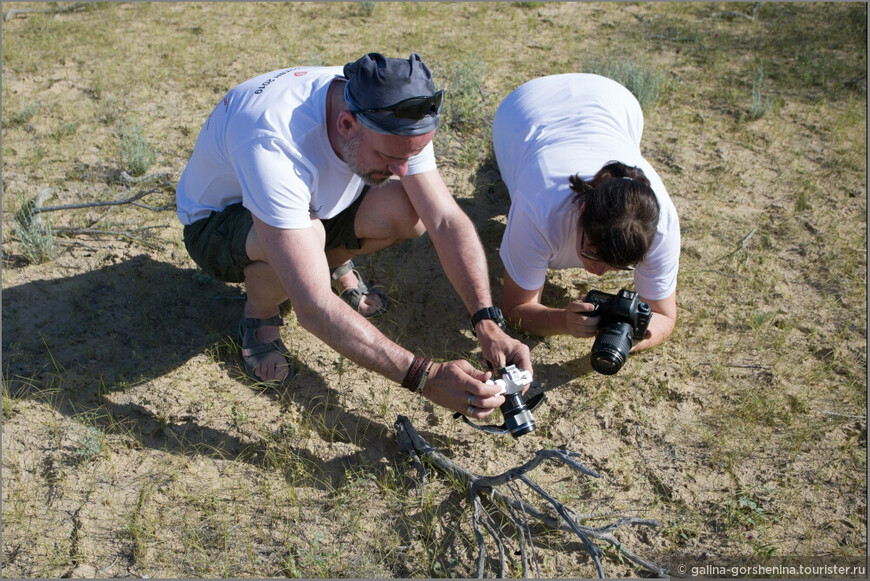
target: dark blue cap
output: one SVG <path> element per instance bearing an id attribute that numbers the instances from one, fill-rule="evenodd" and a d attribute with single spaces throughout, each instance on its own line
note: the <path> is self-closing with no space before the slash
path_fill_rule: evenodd
<path id="1" fill-rule="evenodd" d="M 379 53 L 369 53 L 356 61 L 345 65 L 342 73 L 348 79 L 345 91 L 345 97 L 351 111 L 363 125 L 376 132 L 399 135 L 420 135 L 434 130 L 439 125 L 442 94 L 436 90 L 430 70 L 416 53 L 412 53 L 409 59 L 388 58 Z M 432 98 L 428 103 L 423 99 L 420 115 L 403 115 L 394 110 L 386 110 L 409 99 L 413 100 L 421 98 Z"/>

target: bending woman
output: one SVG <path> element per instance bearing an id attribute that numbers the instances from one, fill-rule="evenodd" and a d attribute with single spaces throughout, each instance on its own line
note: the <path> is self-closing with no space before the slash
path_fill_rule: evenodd
<path id="1" fill-rule="evenodd" d="M 505 269 L 502 309 L 509 324 L 534 335 L 569 334 L 576 337 L 595 337 L 600 317 L 586 316 L 595 307 L 580 300 L 571 302 L 563 309 L 540 304 L 548 269 L 583 268 L 598 277 L 611 270 L 632 270 L 637 294 L 654 312 L 644 339 L 633 346 L 632 351 L 647 349 L 664 341 L 672 333 L 677 317 L 676 288 L 680 249 L 679 218 L 661 179 L 639 151 L 644 119 L 639 103 L 627 89 L 611 79 L 591 74 L 565 74 L 537 78 L 518 87 L 500 104 L 493 124 L 493 144 L 499 168 L 512 200 L 500 253 Z"/>

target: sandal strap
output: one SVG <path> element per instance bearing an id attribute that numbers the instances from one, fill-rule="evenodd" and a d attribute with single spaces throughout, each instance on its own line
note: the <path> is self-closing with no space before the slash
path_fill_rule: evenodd
<path id="1" fill-rule="evenodd" d="M 241 352 L 244 358 L 253 358 L 252 366 L 256 366 L 267 354 L 277 351 L 285 355 L 290 355 L 285 345 L 279 340 L 277 339 L 270 342 L 262 343 L 258 343 L 248 348 L 242 348 Z"/>
<path id="2" fill-rule="evenodd" d="M 283 320 L 277 315 L 266 319 L 248 318 L 243 315 L 239 327 L 239 335 L 240 345 L 243 356 L 248 357 L 250 356 L 257 357 L 257 364 L 262 357 L 260 356 L 275 349 L 270 342 L 264 343 L 258 342 L 255 337 L 255 333 L 256 329 L 262 326 L 283 326 Z"/>
<path id="3" fill-rule="evenodd" d="M 381 301 L 382 305 L 372 316 L 381 315 L 387 312 L 389 304 L 389 296 L 377 287 L 370 287 L 360 279 L 358 287 L 345 289 L 339 296 L 349 304 L 352 308 L 358 312 L 362 298 L 367 295 L 373 295 L 378 297 Z"/>
<path id="4" fill-rule="evenodd" d="M 333 280 L 337 280 L 349 272 L 353 271 L 358 281 L 357 286 L 347 288 L 340 292 L 339 296 L 352 307 L 355 311 L 359 312 L 362 298 L 367 295 L 375 295 L 381 300 L 382 306 L 371 316 L 380 315 L 386 312 L 389 304 L 389 297 L 382 291 L 375 287 L 371 286 L 363 280 L 359 272 L 355 269 L 353 261 L 350 260 L 346 263 L 336 268 L 331 271 L 331 276 Z"/>
<path id="5" fill-rule="evenodd" d="M 243 316 L 240 327 L 246 331 L 249 330 L 253 330 L 263 326 L 283 326 L 284 322 L 282 318 L 278 315 L 265 319 L 250 318 Z"/>
<path id="6" fill-rule="evenodd" d="M 352 260 L 349 260 L 348 262 L 336 268 L 331 271 L 331 278 L 334 280 L 338 280 L 338 279 L 354 269 L 354 265 Z"/>
<path id="7" fill-rule="evenodd" d="M 368 292 L 368 288 L 361 280 L 357 287 L 345 289 L 339 296 L 349 304 L 352 308 L 358 312 L 362 298 Z"/>

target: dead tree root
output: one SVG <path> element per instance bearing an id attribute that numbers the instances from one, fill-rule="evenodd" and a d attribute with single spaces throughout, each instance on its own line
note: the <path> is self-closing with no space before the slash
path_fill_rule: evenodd
<path id="1" fill-rule="evenodd" d="M 478 547 L 477 577 L 483 579 L 487 555 L 481 526 L 493 538 L 499 553 L 499 578 L 505 574 L 505 545 L 512 547 L 511 542 L 493 518 L 491 512 L 497 513 L 515 527 L 520 550 L 523 577 L 527 577 L 527 561 L 538 565 L 528 519 L 533 518 L 548 527 L 572 532 L 578 536 L 594 563 L 599 577 L 605 578 L 601 558 L 602 550 L 592 541 L 601 541 L 614 547 L 621 557 L 658 576 L 667 576 L 667 571 L 627 549 L 611 532 L 625 525 L 659 527 L 658 521 L 625 517 L 603 527 L 593 528 L 579 523 L 589 516 L 579 515 L 554 498 L 528 477 L 527 473 L 546 460 L 558 461 L 587 476 L 596 477 L 600 476 L 575 460 L 578 454 L 565 450 L 539 450 L 530 462 L 495 476 L 481 476 L 468 471 L 446 457 L 420 436 L 407 417 L 399 415 L 394 425 L 400 447 L 410 455 L 419 476 L 422 492 L 425 482 L 424 460 L 467 488 L 469 501 L 473 510 L 473 528 Z M 514 480 L 522 482 L 551 505 L 559 516 L 552 516 L 520 500 L 513 485 Z M 507 488 L 511 495 L 502 492 L 501 487 Z M 484 505 L 486 496 L 489 501 Z"/>

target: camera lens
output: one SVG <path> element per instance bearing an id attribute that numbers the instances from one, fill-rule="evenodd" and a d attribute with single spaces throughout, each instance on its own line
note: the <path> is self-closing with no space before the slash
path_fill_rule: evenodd
<path id="1" fill-rule="evenodd" d="M 617 373 L 626 362 L 631 345 L 632 326 L 624 322 L 614 322 L 601 329 L 593 344 L 590 355 L 590 360 L 592 368 L 601 374 L 610 375 Z"/>
<path id="2" fill-rule="evenodd" d="M 536 429 L 535 423 L 531 413 L 525 405 L 521 394 L 516 393 L 505 395 L 505 402 L 500 406 L 505 422 L 505 426 L 511 435 L 515 438 L 528 433 Z"/>

